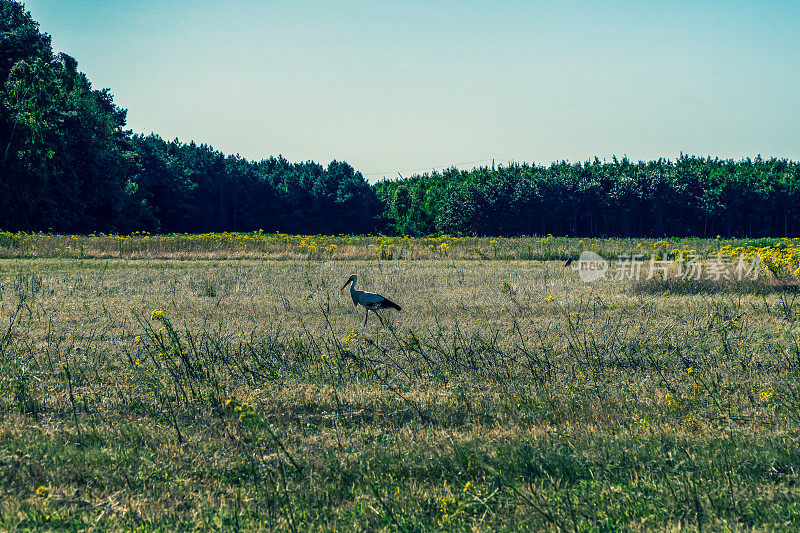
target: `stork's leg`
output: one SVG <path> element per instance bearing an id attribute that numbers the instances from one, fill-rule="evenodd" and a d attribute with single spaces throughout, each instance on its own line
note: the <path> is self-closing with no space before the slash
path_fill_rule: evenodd
<path id="1" fill-rule="evenodd" d="M 384 322 L 381 316 L 381 315 L 376 312 L 375 313 L 378 318 L 379 318 L 381 325 L 381 326 L 385 326 Z"/>
<path id="2" fill-rule="evenodd" d="M 368 317 L 369 309 L 367 309 L 366 312 L 365 317 L 364 326 L 366 326 Z"/>

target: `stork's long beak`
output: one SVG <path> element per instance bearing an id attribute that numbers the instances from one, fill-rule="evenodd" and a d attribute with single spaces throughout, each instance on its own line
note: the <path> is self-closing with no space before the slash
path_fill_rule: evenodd
<path id="1" fill-rule="evenodd" d="M 344 290 L 352 281 L 352 279 L 348 279 L 345 283 L 340 290 L 340 292 Z"/>

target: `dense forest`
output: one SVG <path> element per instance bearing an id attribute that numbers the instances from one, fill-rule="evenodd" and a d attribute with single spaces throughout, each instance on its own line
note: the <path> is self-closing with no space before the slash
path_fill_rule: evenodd
<path id="1" fill-rule="evenodd" d="M 227 156 L 206 145 L 165 141 L 157 136 L 142 137 L 125 130 L 126 112 L 115 105 L 109 89 L 95 90 L 72 57 L 52 52 L 50 39 L 17 1 L 0 0 L 0 201 L 0 228 L 7 230 L 52 231 L 73 233 L 151 231 L 178 232 L 266 230 L 288 232 L 375 232 L 381 209 L 373 187 L 347 163 L 334 161 L 325 167 L 313 162 L 291 163 L 280 157 L 254 162 L 235 156 Z"/>
<path id="2" fill-rule="evenodd" d="M 515 235 L 538 234 L 604 236 L 722 235 L 729 236 L 790 236 L 800 232 L 800 164 L 782 159 L 732 161 L 680 155 L 679 159 L 632 163 L 626 159 L 543 166 L 519 164 L 437 172 L 371 185 L 348 163 L 335 161 L 325 166 L 312 162 L 292 163 L 279 156 L 255 162 L 221 153 L 207 145 L 164 140 L 156 135 L 142 136 L 125 129 L 127 112 L 114 104 L 110 89 L 94 90 L 73 57 L 52 51 L 51 41 L 18 1 L 0 0 L 0 229 L 73 233 L 146 231 L 165 232 L 248 231 L 259 229 L 292 233 L 367 233 Z"/>
<path id="3" fill-rule="evenodd" d="M 732 161 L 681 155 L 675 162 L 663 160 L 633 163 L 626 159 L 569 164 L 565 162 L 544 166 L 513 164 L 495 169 L 485 168 L 462 171 L 456 169 L 377 184 L 378 196 L 387 204 L 387 217 L 394 231 L 411 234 L 425 234 L 434 232 L 497 235 L 662 236 L 790 236 L 800 234 L 800 164 L 782 159 Z"/>

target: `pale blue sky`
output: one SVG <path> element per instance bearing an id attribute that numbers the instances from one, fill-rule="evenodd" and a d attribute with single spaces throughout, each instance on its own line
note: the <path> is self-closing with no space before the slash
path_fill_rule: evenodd
<path id="1" fill-rule="evenodd" d="M 165 138 L 208 143 L 222 151 L 256 159 L 281 154 L 291 161 L 345 159 L 372 180 L 458 164 L 463 167 L 513 160 L 541 163 L 627 155 L 632 160 L 679 156 L 679 152 L 737 158 L 759 154 L 800 159 L 800 7 L 798 2 L 374 2 L 309 2 L 133 0 L 29 0 L 24 3 L 45 32 L 52 34 L 54 49 L 74 56 L 97 88 L 110 87 L 118 105 L 128 109 L 129 127 L 136 132 L 156 132 Z"/>

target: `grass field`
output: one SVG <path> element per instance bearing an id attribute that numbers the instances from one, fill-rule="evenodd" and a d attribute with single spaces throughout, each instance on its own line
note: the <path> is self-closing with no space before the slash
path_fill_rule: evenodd
<path id="1" fill-rule="evenodd" d="M 608 259 L 637 254 L 649 258 L 652 254 L 674 258 L 682 251 L 691 251 L 704 256 L 726 246 L 736 247 L 749 244 L 758 246 L 773 245 L 783 242 L 785 247 L 800 248 L 800 239 L 720 239 L 677 238 L 673 239 L 577 238 L 547 236 L 510 238 L 437 236 L 423 237 L 371 235 L 349 236 L 267 234 L 262 232 L 152 235 L 147 234 L 119 235 L 96 234 L 88 235 L 65 235 L 0 231 L 0 258 L 69 258 L 172 259 L 185 260 L 208 259 L 258 259 L 367 260 L 371 259 L 414 260 L 436 259 L 491 260 L 563 260 L 576 257 L 585 249 L 593 250 Z"/>
<path id="2" fill-rule="evenodd" d="M 800 525 L 800 333 L 794 285 L 769 283 L 681 283 L 603 280 L 587 285 L 561 261 L 586 247 L 610 254 L 656 248 L 654 241 L 503 240 L 420 240 L 382 260 L 380 236 L 355 242 L 314 240 L 315 251 L 299 251 L 301 238 L 287 237 L 283 248 L 235 253 L 239 244 L 163 250 L 100 254 L 87 240 L 82 249 L 16 243 L 0 242 L 0 482 L 0 528 L 4 530 L 92 529 L 179 530 L 316 530 L 557 529 L 588 531 L 688 529 L 733 530 L 797 530 Z M 359 273 L 359 288 L 383 293 L 404 307 L 401 313 L 382 312 L 384 326 L 372 315 L 364 328 L 363 314 L 339 288 L 351 273 Z M 718 249 L 720 240 L 670 242 L 665 248 Z M 81 238 L 40 236 L 65 242 Z"/>

